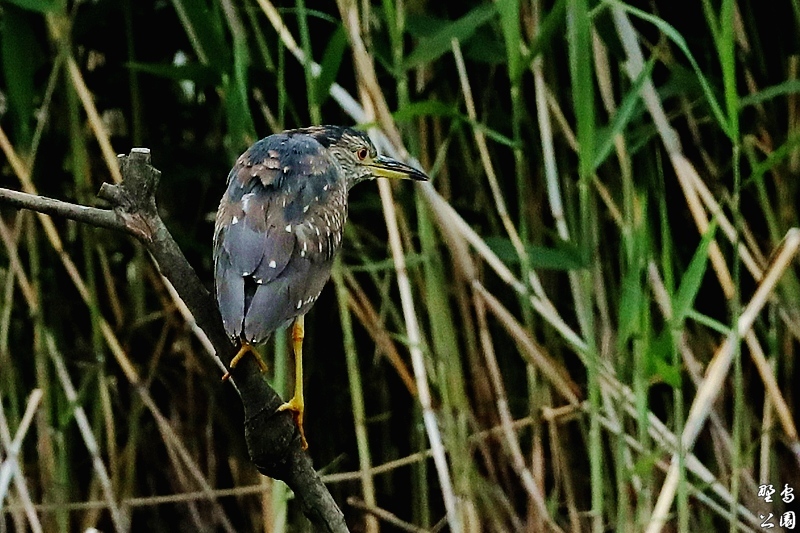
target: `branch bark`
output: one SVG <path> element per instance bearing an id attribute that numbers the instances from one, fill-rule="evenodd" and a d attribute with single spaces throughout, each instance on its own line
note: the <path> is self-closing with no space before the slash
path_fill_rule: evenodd
<path id="1" fill-rule="evenodd" d="M 118 155 L 123 181 L 118 185 L 104 183 L 97 195 L 111 204 L 111 209 L 94 208 L 0 188 L 0 202 L 20 208 L 68 218 L 91 225 L 125 232 L 140 241 L 152 255 L 162 274 L 169 280 L 192 313 L 198 326 L 206 333 L 221 360 L 228 366 L 236 351 L 224 330 L 215 299 L 205 288 L 175 242 L 158 213 L 155 198 L 160 172 L 150 165 L 150 150 L 145 148 L 134 148 L 129 155 Z M 290 413 L 276 411 L 282 400 L 261 375 L 254 358 L 244 358 L 231 372 L 231 379 L 241 399 L 245 412 L 244 431 L 251 460 L 262 474 L 284 481 L 294 492 L 315 530 L 336 533 L 348 531 L 343 515 L 313 467 L 310 457 L 301 449 L 299 435 Z"/>

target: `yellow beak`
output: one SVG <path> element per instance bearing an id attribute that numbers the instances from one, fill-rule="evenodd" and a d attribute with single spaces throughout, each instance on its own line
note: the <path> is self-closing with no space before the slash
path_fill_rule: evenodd
<path id="1" fill-rule="evenodd" d="M 388 157 L 383 156 L 379 156 L 370 162 L 364 164 L 369 167 L 374 177 L 383 177 L 393 179 L 409 179 L 417 181 L 428 181 L 428 176 L 422 172 L 410 166 Z"/>

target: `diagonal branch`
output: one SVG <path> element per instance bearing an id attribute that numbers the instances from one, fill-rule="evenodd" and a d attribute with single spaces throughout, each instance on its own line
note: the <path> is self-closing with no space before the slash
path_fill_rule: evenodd
<path id="1" fill-rule="evenodd" d="M 98 196 L 111 204 L 112 209 L 93 208 L 0 188 L 0 203 L 53 215 L 61 216 L 92 225 L 124 232 L 138 239 L 152 255 L 162 274 L 168 279 L 193 315 L 197 325 L 206 333 L 218 356 L 227 367 L 236 350 L 227 337 L 213 296 L 207 291 L 175 242 L 158 214 L 155 199 L 160 172 L 150 165 L 150 150 L 136 147 L 128 156 L 118 156 L 123 179 L 119 185 L 103 184 Z M 301 450 L 299 436 L 290 414 L 276 412 L 282 400 L 261 375 L 253 358 L 246 358 L 232 370 L 232 380 L 241 398 L 245 413 L 245 437 L 251 460 L 262 474 L 284 481 L 294 492 L 315 531 L 340 532 L 348 531 L 341 512 L 315 470 L 309 457 Z"/>

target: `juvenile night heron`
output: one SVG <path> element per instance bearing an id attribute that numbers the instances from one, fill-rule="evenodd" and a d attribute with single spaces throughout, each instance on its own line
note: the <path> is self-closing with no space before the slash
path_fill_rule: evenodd
<path id="1" fill-rule="evenodd" d="M 227 190 L 223 196 L 216 217 L 214 239 L 214 256 L 216 296 L 226 332 L 241 348 L 230 364 L 231 368 L 256 344 L 266 341 L 275 330 L 293 322 L 292 336 L 295 359 L 295 390 L 293 398 L 279 407 L 279 411 L 290 410 L 299 429 L 303 448 L 307 447 L 303 426 L 304 406 L 303 395 L 302 346 L 304 334 L 304 316 L 312 307 L 329 278 L 335 256 L 341 247 L 343 230 L 348 210 L 348 190 L 360 182 L 378 177 L 411 179 L 421 181 L 429 179 L 422 172 L 392 159 L 380 156 L 366 134 L 353 129 L 335 126 L 319 126 L 287 131 L 269 136 L 257 142 L 240 156 L 228 176 Z M 254 351 L 262 370 L 266 367 Z"/>

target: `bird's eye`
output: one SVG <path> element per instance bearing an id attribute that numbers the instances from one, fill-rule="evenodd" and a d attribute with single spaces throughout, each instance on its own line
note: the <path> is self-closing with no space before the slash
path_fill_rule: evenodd
<path id="1" fill-rule="evenodd" d="M 367 148 L 360 148 L 356 153 L 358 159 L 362 161 L 366 159 L 368 155 L 368 151 Z"/>

